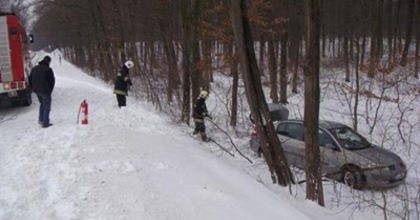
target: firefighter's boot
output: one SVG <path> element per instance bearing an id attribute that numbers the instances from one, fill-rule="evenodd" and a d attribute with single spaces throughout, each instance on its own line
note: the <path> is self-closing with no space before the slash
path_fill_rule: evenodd
<path id="1" fill-rule="evenodd" d="M 208 142 L 211 140 L 207 137 L 206 133 L 202 132 L 201 135 L 202 141 L 204 142 Z"/>

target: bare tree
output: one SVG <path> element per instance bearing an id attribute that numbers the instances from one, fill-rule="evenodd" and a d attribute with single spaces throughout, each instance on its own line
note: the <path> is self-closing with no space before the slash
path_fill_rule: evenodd
<path id="1" fill-rule="evenodd" d="M 320 0 L 307 0 L 307 9 L 308 33 L 308 45 L 307 58 L 305 70 L 305 109 L 304 114 L 305 136 L 306 158 L 306 171 L 307 193 L 307 199 L 318 202 L 319 205 L 325 206 L 321 176 L 321 161 L 318 137 L 319 117 L 320 91 L 319 81 L 320 65 L 320 34 L 321 16 L 320 12 L 321 2 Z"/>
<path id="2" fill-rule="evenodd" d="M 407 58 L 411 41 L 413 30 L 414 18 L 415 4 L 415 0 L 408 0 L 407 9 L 407 16 L 405 44 L 402 54 L 401 62 L 401 66 L 405 66 L 407 63 Z"/>
<path id="3" fill-rule="evenodd" d="M 292 180 L 292 175 L 282 149 L 275 130 L 268 112 L 268 108 L 261 85 L 260 76 L 254 52 L 253 42 L 249 22 L 246 15 L 247 9 L 246 4 L 244 0 L 231 0 L 231 12 L 232 24 L 239 58 L 244 80 L 246 93 L 251 110 L 251 113 L 261 138 L 261 145 L 266 157 L 267 163 L 272 174 L 273 182 L 278 182 L 281 186 L 286 186 L 290 184 Z"/>

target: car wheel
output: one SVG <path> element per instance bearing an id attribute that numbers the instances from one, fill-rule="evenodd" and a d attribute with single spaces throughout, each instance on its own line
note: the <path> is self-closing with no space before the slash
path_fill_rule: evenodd
<path id="1" fill-rule="evenodd" d="M 355 189 L 362 189 L 363 185 L 363 176 L 359 168 L 355 167 L 349 167 L 345 168 L 343 173 L 343 177 L 342 179 L 345 184 Z"/>

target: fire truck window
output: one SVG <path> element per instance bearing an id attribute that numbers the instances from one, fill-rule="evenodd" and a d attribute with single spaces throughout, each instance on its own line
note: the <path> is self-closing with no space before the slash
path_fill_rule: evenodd
<path id="1" fill-rule="evenodd" d="M 11 30 L 10 31 L 11 35 L 16 35 L 17 33 L 17 29 L 13 27 L 9 29 Z"/>

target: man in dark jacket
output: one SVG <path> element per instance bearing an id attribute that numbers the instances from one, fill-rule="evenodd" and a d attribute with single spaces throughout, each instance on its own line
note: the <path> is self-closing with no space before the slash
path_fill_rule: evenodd
<path id="1" fill-rule="evenodd" d="M 117 99 L 119 108 L 127 106 L 126 105 L 126 97 L 128 94 L 128 86 L 132 86 L 132 83 L 129 77 L 129 70 L 133 68 L 134 67 L 134 63 L 130 60 L 126 62 L 125 63 L 117 74 L 117 78 L 116 78 L 114 90 L 114 94 L 116 94 Z"/>
<path id="2" fill-rule="evenodd" d="M 51 97 L 55 84 L 55 79 L 53 71 L 50 67 L 51 59 L 49 56 L 45 56 L 43 60 L 36 66 L 32 70 L 29 79 L 30 85 L 32 89 L 36 94 L 40 103 L 39 116 L 39 124 L 44 128 L 46 128 L 53 125 L 50 122 L 49 117 L 51 106 L 52 99 Z"/>
<path id="3" fill-rule="evenodd" d="M 206 117 L 210 119 L 212 119 L 208 112 L 205 102 L 208 96 L 208 92 L 204 90 L 202 90 L 199 97 L 194 104 L 193 113 L 193 117 L 195 124 L 195 126 L 194 135 L 200 133 L 201 137 L 203 141 L 207 142 L 210 140 L 207 136 L 205 132 L 206 127 L 205 129 L 204 118 Z"/>

